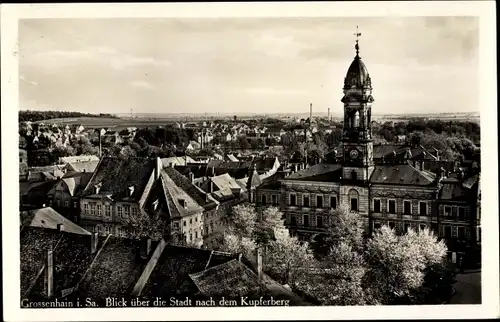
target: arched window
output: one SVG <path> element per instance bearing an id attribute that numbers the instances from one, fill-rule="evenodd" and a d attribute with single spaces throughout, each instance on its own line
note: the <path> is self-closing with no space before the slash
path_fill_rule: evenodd
<path id="1" fill-rule="evenodd" d="M 356 111 L 354 115 L 353 122 L 353 126 L 354 128 L 358 128 L 360 126 L 359 111 Z"/>
<path id="2" fill-rule="evenodd" d="M 359 196 L 358 192 L 354 189 L 352 189 L 349 192 L 350 211 L 359 211 L 359 205 L 358 207 L 359 201 Z"/>

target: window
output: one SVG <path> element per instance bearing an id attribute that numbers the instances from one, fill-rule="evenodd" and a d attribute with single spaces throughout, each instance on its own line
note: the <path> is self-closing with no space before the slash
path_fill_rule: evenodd
<path id="1" fill-rule="evenodd" d="M 132 213 L 133 216 L 137 216 L 138 210 L 136 207 L 131 207 Z"/>
<path id="2" fill-rule="evenodd" d="M 353 170 L 351 173 L 351 179 L 353 180 L 357 180 L 357 175 L 356 171 Z"/>
<path id="3" fill-rule="evenodd" d="M 277 196 L 276 195 L 272 195 L 272 204 L 275 205 L 277 204 Z"/>
<path id="4" fill-rule="evenodd" d="M 458 227 L 458 239 L 463 240 L 464 240 L 466 236 L 465 233 L 465 227 Z"/>
<path id="5" fill-rule="evenodd" d="M 317 216 L 317 225 L 318 227 L 322 227 L 323 225 L 323 217 L 321 216 Z"/>
<path id="6" fill-rule="evenodd" d="M 427 203 L 425 202 L 419 202 L 419 215 L 422 216 L 426 216 L 427 214 Z"/>
<path id="7" fill-rule="evenodd" d="M 404 201 L 404 209 L 403 211 L 405 215 L 410 215 L 411 213 L 411 201 Z"/>
<path id="8" fill-rule="evenodd" d="M 89 205 L 88 204 L 84 204 L 84 213 L 87 214 L 89 213 Z"/>
<path id="9" fill-rule="evenodd" d="M 177 222 L 175 222 L 173 223 L 174 229 L 178 229 L 179 227 L 179 223 Z"/>
<path id="10" fill-rule="evenodd" d="M 64 201 L 64 207 L 69 207 L 69 201 Z"/>
<path id="11" fill-rule="evenodd" d="M 266 195 L 263 194 L 261 197 L 262 203 L 262 205 L 266 205 Z"/>
<path id="12" fill-rule="evenodd" d="M 111 206 L 109 205 L 105 205 L 105 216 L 110 217 L 111 215 Z"/>
<path id="13" fill-rule="evenodd" d="M 356 198 L 351 198 L 351 211 L 358 211 L 358 199 Z"/>
<path id="14" fill-rule="evenodd" d="M 126 218 L 127 216 L 127 219 L 130 215 L 130 207 L 131 209 L 130 205 L 125 205 L 123 206 L 124 210 L 124 214 Z"/>
<path id="15" fill-rule="evenodd" d="M 123 208 L 121 206 L 117 206 L 117 212 L 118 218 L 122 218 L 123 216 Z"/>
<path id="16" fill-rule="evenodd" d="M 381 228 L 381 223 L 376 221 L 374 223 L 374 230 L 377 230 Z"/>
<path id="17" fill-rule="evenodd" d="M 332 209 L 336 209 L 337 205 L 337 200 L 336 196 L 331 196 L 330 199 L 330 206 Z"/>
<path id="18" fill-rule="evenodd" d="M 73 203 L 73 207 L 76 208 L 78 207 L 78 202 L 76 201 L 74 202 Z"/>
<path id="19" fill-rule="evenodd" d="M 214 227 L 213 222 L 210 223 L 210 229 L 208 230 L 213 232 L 213 225 Z"/>
<path id="20" fill-rule="evenodd" d="M 381 201 L 378 199 L 374 199 L 373 209 L 375 213 L 380 213 L 381 211 Z"/>
<path id="21" fill-rule="evenodd" d="M 190 225 L 192 224 L 192 219 L 191 217 L 189 221 Z"/>
<path id="22" fill-rule="evenodd" d="M 195 222 L 198 222 L 198 217 L 195 217 Z"/>
<path id="23" fill-rule="evenodd" d="M 465 207 L 458 207 L 458 212 L 459 220 L 465 220 Z"/>
<path id="24" fill-rule="evenodd" d="M 56 206 L 59 207 L 60 205 L 60 199 L 56 199 Z"/>
<path id="25" fill-rule="evenodd" d="M 424 224 L 420 224 L 419 227 L 420 230 L 422 231 L 426 229 L 426 225 Z"/>
<path id="26" fill-rule="evenodd" d="M 452 218 L 456 218 L 457 216 L 457 207 L 452 207 Z"/>
<path id="27" fill-rule="evenodd" d="M 432 223 L 431 226 L 431 230 L 436 233 L 437 236 L 438 230 L 438 224 L 436 223 Z"/>
<path id="28" fill-rule="evenodd" d="M 309 215 L 303 215 L 303 225 L 304 227 L 308 227 L 309 225 Z"/>
<path id="29" fill-rule="evenodd" d="M 296 221 L 296 217 L 295 215 L 291 215 L 291 226 L 295 226 L 297 225 Z"/>
<path id="30" fill-rule="evenodd" d="M 389 221 L 388 224 L 391 229 L 395 229 L 395 222 Z"/>
<path id="31" fill-rule="evenodd" d="M 446 238 L 450 238 L 451 236 L 451 226 L 447 225 L 448 226 L 444 226 L 444 235 Z"/>
<path id="32" fill-rule="evenodd" d="M 186 220 L 183 221 L 183 226 L 186 226 Z"/>
<path id="33" fill-rule="evenodd" d="M 199 238 L 198 237 L 198 233 L 199 232 L 195 231 L 195 239 Z"/>
<path id="34" fill-rule="evenodd" d="M 411 224 L 405 223 L 404 226 L 404 232 L 407 233 L 409 232 L 407 231 L 409 231 L 411 226 L 409 225 Z"/>
<path id="35" fill-rule="evenodd" d="M 97 216 L 101 216 L 102 214 L 102 205 L 98 204 L 97 207 Z"/>
<path id="36" fill-rule="evenodd" d="M 295 194 L 291 194 L 290 197 L 290 205 L 292 206 L 296 206 L 296 196 Z"/>
<path id="37" fill-rule="evenodd" d="M 316 207 L 319 208 L 323 208 L 323 196 L 317 196 L 316 201 Z"/>
<path id="38" fill-rule="evenodd" d="M 52 200 L 49 200 L 49 205 L 52 206 Z"/>
<path id="39" fill-rule="evenodd" d="M 95 203 L 92 203 L 90 204 L 91 210 L 90 209 L 91 215 L 95 215 L 95 211 L 96 205 Z"/>
<path id="40" fill-rule="evenodd" d="M 396 201 L 394 200 L 388 200 L 388 212 L 392 214 L 395 214 L 396 212 Z"/>
<path id="41" fill-rule="evenodd" d="M 451 211 L 452 211 L 450 206 L 444 206 L 444 215 L 448 217 L 452 216 L 451 215 Z"/>
<path id="42" fill-rule="evenodd" d="M 309 196 L 303 196 L 303 207 L 309 207 Z"/>
<path id="43" fill-rule="evenodd" d="M 190 241 L 194 240 L 193 239 L 193 236 L 191 232 L 190 234 Z"/>

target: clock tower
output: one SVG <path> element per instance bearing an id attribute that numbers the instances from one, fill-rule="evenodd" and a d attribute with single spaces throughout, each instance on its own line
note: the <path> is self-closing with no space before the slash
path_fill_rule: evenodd
<path id="1" fill-rule="evenodd" d="M 348 180 L 359 181 L 368 181 L 374 169 L 373 156 L 373 147 L 371 125 L 371 106 L 373 102 L 371 80 L 366 67 L 359 54 L 359 49 L 358 38 L 355 44 L 356 55 L 348 70 L 345 78 L 343 91 L 344 95 L 341 101 L 344 105 L 343 144 L 343 178 Z M 356 38 L 362 34 L 356 32 Z"/>

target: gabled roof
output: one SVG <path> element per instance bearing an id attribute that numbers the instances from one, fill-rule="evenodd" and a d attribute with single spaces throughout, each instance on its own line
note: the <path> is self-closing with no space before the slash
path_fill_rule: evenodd
<path id="1" fill-rule="evenodd" d="M 432 153 L 421 145 L 417 146 L 411 146 L 404 144 L 383 144 L 381 145 L 373 145 L 373 155 L 374 159 L 381 159 L 383 158 L 387 160 L 397 159 L 400 160 L 408 159 L 415 160 L 423 160 L 434 161 L 438 158 Z"/>
<path id="2" fill-rule="evenodd" d="M 307 168 L 294 173 L 285 178 L 284 180 L 292 180 L 313 181 L 334 182 L 340 180 L 342 173 L 342 164 L 319 163 L 319 164 L 314 165 Z"/>
<path id="3" fill-rule="evenodd" d="M 203 296 L 216 298 L 224 296 L 226 298 L 252 297 L 268 296 L 272 295 L 259 280 L 257 275 L 247 266 L 235 259 L 225 263 L 215 266 L 194 274 L 190 274 L 189 276 Z"/>
<path id="4" fill-rule="evenodd" d="M 177 185 L 175 181 L 169 176 L 165 170 L 171 168 L 161 169 L 160 175 L 163 191 L 165 194 L 165 199 L 167 203 L 171 218 L 177 218 L 186 216 L 191 215 L 197 212 L 201 212 L 204 210 L 203 207 L 198 204 L 195 199 L 190 196 L 190 194 Z M 181 199 L 184 203 L 184 207 L 181 203 Z"/>
<path id="5" fill-rule="evenodd" d="M 433 185 L 435 182 L 436 175 L 426 171 L 419 170 L 408 164 L 403 164 L 401 165 L 384 165 L 376 166 L 370 179 L 370 183 L 383 184 L 406 185 L 411 185 L 424 186 Z"/>
<path id="6" fill-rule="evenodd" d="M 63 177 L 63 178 L 58 181 L 59 184 L 62 183 L 66 186 L 66 191 L 72 196 L 75 197 L 82 193 L 85 188 L 90 180 L 92 176 L 92 172 L 67 172 Z M 54 189 L 58 186 L 56 184 L 49 193 L 54 193 Z"/>
<path id="7" fill-rule="evenodd" d="M 175 168 L 171 167 L 167 167 L 163 169 L 163 170 L 179 188 L 186 192 L 189 196 L 191 198 L 199 205 L 204 207 L 207 203 L 206 193 L 197 188 L 189 179 L 178 172 Z"/>
<path id="8" fill-rule="evenodd" d="M 21 223 L 23 227 L 35 227 L 51 229 L 56 230 L 58 225 L 58 224 L 62 224 L 65 232 L 84 235 L 90 235 L 90 232 L 89 232 L 71 221 L 67 219 L 63 216 L 50 207 L 43 208 L 27 211 L 21 212 Z"/>
<path id="9" fill-rule="evenodd" d="M 67 169 L 74 171 L 81 172 L 90 172 L 90 173 L 94 172 L 97 167 L 99 163 L 99 160 L 90 160 L 90 161 L 70 162 L 67 163 L 66 168 Z"/>
<path id="10" fill-rule="evenodd" d="M 163 158 L 161 159 L 163 167 L 166 167 L 172 165 L 170 164 L 179 165 L 185 166 L 188 163 L 194 163 L 195 161 L 194 159 L 189 156 L 185 156 L 181 157 L 173 157 Z"/>
<path id="11" fill-rule="evenodd" d="M 110 236 L 100 253 L 91 269 L 79 286 L 78 297 L 90 297 L 96 300 L 104 301 L 106 297 L 113 296 L 127 296 L 132 290 L 134 286 L 148 262 L 148 260 L 143 260 L 139 258 L 140 248 L 140 240 L 136 239 L 127 239 L 118 237 Z M 151 247 L 151 251 L 148 257 L 149 259 L 155 250 L 157 242 L 152 242 Z"/>
<path id="12" fill-rule="evenodd" d="M 143 296 L 159 296 L 167 298 L 171 296 L 189 296 L 197 294 L 198 290 L 192 281 L 189 275 L 229 261 L 237 257 L 227 254 L 218 253 L 207 250 L 193 248 L 173 246 L 170 245 L 165 247 L 141 294 Z M 190 287 L 182 287 L 188 282 L 192 282 Z"/>
<path id="13" fill-rule="evenodd" d="M 227 173 L 218 176 L 210 177 L 210 180 L 217 186 L 218 190 L 230 190 L 233 188 L 241 188 L 237 183 L 234 178 L 233 178 Z"/>
<path id="14" fill-rule="evenodd" d="M 59 159 L 61 163 L 65 163 L 63 164 L 70 163 L 84 162 L 95 161 L 99 161 L 99 157 L 95 155 L 79 155 L 81 156 L 76 156 L 62 157 Z"/>
<path id="15" fill-rule="evenodd" d="M 156 160 L 141 158 L 133 158 L 103 157 L 94 173 L 92 178 L 82 193 L 82 197 L 104 197 L 111 194 L 114 200 L 125 200 L 135 202 L 140 199 L 149 180 L 154 171 Z M 95 187 L 100 185 L 99 192 L 96 194 Z M 131 196 L 129 187 L 135 187 Z"/>

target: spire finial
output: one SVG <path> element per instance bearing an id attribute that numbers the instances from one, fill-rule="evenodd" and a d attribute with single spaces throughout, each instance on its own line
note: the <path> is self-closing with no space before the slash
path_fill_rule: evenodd
<path id="1" fill-rule="evenodd" d="M 356 33 L 353 34 L 356 36 L 356 43 L 355 47 L 356 53 L 356 57 L 359 57 L 359 43 L 358 45 L 359 40 L 359 36 L 363 35 L 359 32 L 359 28 L 357 24 L 356 29 Z"/>

